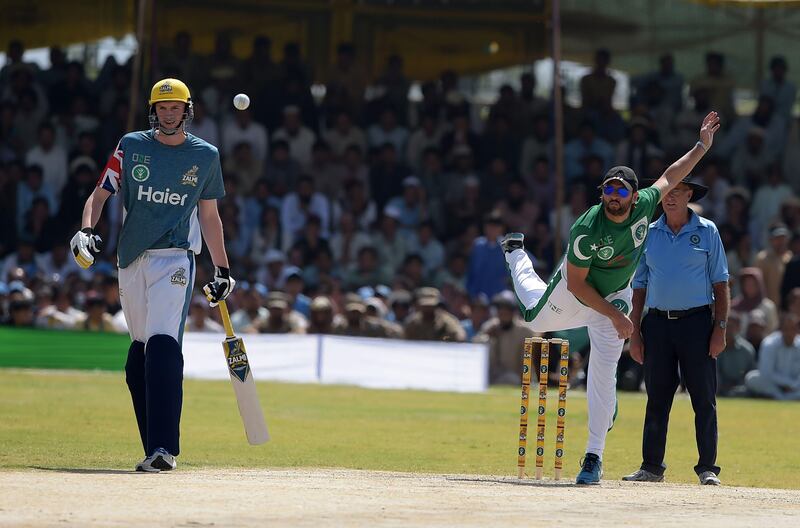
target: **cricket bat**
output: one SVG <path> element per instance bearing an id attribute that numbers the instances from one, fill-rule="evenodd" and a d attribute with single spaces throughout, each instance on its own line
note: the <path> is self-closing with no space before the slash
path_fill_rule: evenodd
<path id="1" fill-rule="evenodd" d="M 223 348 L 231 380 L 248 441 L 252 445 L 259 445 L 267 442 L 270 438 L 265 419 L 259 401 L 256 387 L 250 367 L 243 340 L 234 334 L 226 302 L 223 300 L 218 303 L 227 338 L 223 342 Z"/>

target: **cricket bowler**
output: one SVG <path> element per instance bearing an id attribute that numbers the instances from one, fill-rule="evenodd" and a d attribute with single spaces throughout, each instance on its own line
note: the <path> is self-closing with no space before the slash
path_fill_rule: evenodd
<path id="1" fill-rule="evenodd" d="M 131 132 L 122 137 L 110 158 L 83 210 L 82 229 L 70 240 L 75 261 L 85 269 L 92 265 L 102 240 L 93 231 L 107 199 L 113 194 L 120 194 L 123 201 L 123 220 L 118 243 L 119 293 L 132 342 L 129 349 L 125 369 L 145 458 L 135 466 L 136 471 L 155 472 L 175 469 L 179 448 L 183 370 L 182 337 L 195 279 L 195 257 L 202 249 L 201 233 L 207 244 L 215 269 L 214 278 L 204 288 L 212 306 L 229 295 L 236 282 L 230 276 L 217 200 L 225 195 L 218 149 L 185 130 L 193 115 L 189 88 L 178 79 L 163 79 L 152 87 L 149 100 L 150 130 Z"/>
<path id="2" fill-rule="evenodd" d="M 591 347 L 588 370 L 587 389 L 589 434 L 586 452 L 576 484 L 599 484 L 602 474 L 602 458 L 607 432 L 612 428 L 616 413 L 616 369 L 624 342 L 633 333 L 633 325 L 629 317 L 632 295 L 630 283 L 644 248 L 644 242 L 658 203 L 664 196 L 687 176 L 712 145 L 714 135 L 720 127 L 717 112 L 711 112 L 704 118 L 700 131 L 700 139 L 691 150 L 671 165 L 651 187 L 639 190 L 637 177 L 633 170 L 624 166 L 613 167 L 606 173 L 601 186 L 601 203 L 593 206 L 577 219 L 572 227 L 565 257 L 549 283 L 545 283 L 535 272 L 531 260 L 523 248 L 523 234 L 512 232 L 503 238 L 502 245 L 522 314 L 536 332 L 548 332 L 587 326 Z"/>

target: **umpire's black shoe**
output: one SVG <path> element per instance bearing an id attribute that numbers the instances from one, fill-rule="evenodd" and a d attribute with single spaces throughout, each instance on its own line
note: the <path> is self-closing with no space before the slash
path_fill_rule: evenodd
<path id="1" fill-rule="evenodd" d="M 507 233 L 502 239 L 500 244 L 505 253 L 509 253 L 517 249 L 523 249 L 524 234 L 520 233 Z"/>

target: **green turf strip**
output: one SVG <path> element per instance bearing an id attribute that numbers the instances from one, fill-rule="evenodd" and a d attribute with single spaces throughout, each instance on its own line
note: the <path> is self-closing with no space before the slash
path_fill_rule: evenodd
<path id="1" fill-rule="evenodd" d="M 123 370 L 128 349 L 131 339 L 126 335 L 106 333 L 28 329 L 19 329 L 0 327 L 0 367 L 91 370 Z"/>

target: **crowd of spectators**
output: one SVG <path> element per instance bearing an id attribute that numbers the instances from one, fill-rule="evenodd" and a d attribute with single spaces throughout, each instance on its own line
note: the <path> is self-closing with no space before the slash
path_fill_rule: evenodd
<path id="1" fill-rule="evenodd" d="M 286 44 L 277 60 L 268 37 L 255 37 L 248 59 L 234 57 L 229 37 L 220 34 L 210 56 L 193 52 L 190 34 L 182 33 L 157 56 L 156 77 L 177 77 L 192 90 L 195 116 L 187 130 L 220 148 L 227 195 L 219 204 L 233 277 L 239 281 L 231 299 L 235 329 L 240 332 L 329 333 L 357 336 L 490 342 L 492 381 L 517 383 L 522 338 L 533 333 L 519 321 L 498 238 L 506 231 L 522 231 L 538 272 L 548 277 L 562 253 L 553 249 L 557 219 L 563 243 L 574 220 L 596 200 L 596 189 L 606 169 L 615 164 L 630 165 L 642 180 L 656 179 L 669 164 L 694 144 L 701 119 L 711 108 L 721 113 L 724 128 L 694 177 L 711 189 L 695 210 L 717 223 L 727 252 L 734 298 L 727 351 L 719 357 L 720 391 L 727 394 L 758 392 L 760 380 L 780 370 L 786 398 L 800 389 L 800 338 L 795 337 L 800 305 L 800 187 L 787 144 L 796 140 L 795 89 L 783 57 L 773 57 L 752 113 L 738 117 L 734 109 L 735 84 L 721 53 L 707 53 L 705 74 L 686 82 L 669 55 L 662 56 L 655 72 L 632 78 L 629 108 L 624 117 L 611 103 L 616 87 L 609 51 L 597 50 L 593 69 L 580 80 L 581 106 L 564 105 L 566 201 L 560 209 L 554 208 L 553 102 L 537 95 L 535 75 L 525 72 L 514 85 L 503 85 L 487 112 L 478 112 L 451 69 L 421 84 L 421 100 L 411 102 L 402 56 L 389 56 L 382 74 L 370 80 L 354 45 L 341 43 L 329 71 L 312 72 L 296 43 Z M 0 79 L 0 317 L 7 325 L 125 332 L 115 277 L 115 242 L 122 216 L 116 199 L 95 229 L 106 241 L 103 255 L 90 271 L 78 268 L 68 251 L 68 238 L 78 229 L 83 206 L 118 139 L 128 131 L 131 65 L 108 60 L 93 80 L 58 48 L 51 48 L 49 69 L 23 62 L 23 43 L 11 41 Z M 219 332 L 217 317 L 200 295 L 192 300 L 187 330 Z M 234 111 L 230 99 L 237 92 L 248 92 L 253 104 L 246 110 Z M 199 257 L 196 285 L 207 281 L 211 263 Z M 142 102 L 136 129 L 145 128 L 147 107 Z M 324 96 L 312 96 L 312 82 L 325 86 Z M 783 346 L 760 352 L 782 334 Z"/>

